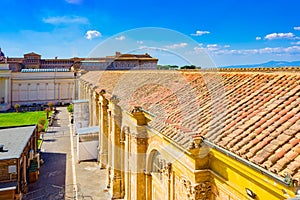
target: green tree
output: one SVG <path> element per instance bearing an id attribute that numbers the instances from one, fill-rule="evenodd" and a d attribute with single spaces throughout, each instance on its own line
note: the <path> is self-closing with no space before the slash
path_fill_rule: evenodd
<path id="1" fill-rule="evenodd" d="M 67 108 L 68 112 L 72 113 L 73 111 L 73 104 L 70 104 Z"/>

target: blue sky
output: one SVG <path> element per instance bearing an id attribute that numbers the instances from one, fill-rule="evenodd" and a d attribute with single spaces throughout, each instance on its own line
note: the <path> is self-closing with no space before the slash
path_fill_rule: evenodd
<path id="1" fill-rule="evenodd" d="M 218 66 L 257 63 L 266 62 L 272 60 L 284 60 L 289 61 L 300 60 L 300 1 L 296 0 L 275 1 L 247 0 L 191 0 L 181 1 L 145 0 L 119 1 L 87 0 L 54 0 L 50 1 L 32 0 L 19 1 L 15 0 L 1 0 L 1 6 L 0 45 L 7 57 L 21 57 L 24 53 L 33 52 L 41 54 L 43 58 L 52 58 L 56 56 L 60 58 L 99 56 L 111 55 L 116 51 L 126 52 L 149 53 L 159 58 L 161 64 L 177 64 L 181 65 L 188 63 L 199 65 L 214 65 Z"/>

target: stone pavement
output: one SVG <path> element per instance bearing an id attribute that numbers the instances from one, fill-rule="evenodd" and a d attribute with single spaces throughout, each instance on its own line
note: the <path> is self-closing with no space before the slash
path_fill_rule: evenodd
<path id="1" fill-rule="evenodd" d="M 25 200 L 42 199 L 74 199 L 104 200 L 109 199 L 108 194 L 104 191 L 105 187 L 106 170 L 100 170 L 99 166 L 96 161 L 86 161 L 78 163 L 76 156 L 76 137 L 72 132 L 72 127 L 70 123 L 69 115 L 66 107 L 57 107 L 58 113 L 56 119 L 52 127 L 49 127 L 47 131 L 44 135 L 44 140 L 42 145 L 41 156 L 44 162 L 40 169 L 39 181 L 29 184 L 29 191 L 24 197 Z M 77 187 L 77 199 L 75 194 L 75 192 Z"/>

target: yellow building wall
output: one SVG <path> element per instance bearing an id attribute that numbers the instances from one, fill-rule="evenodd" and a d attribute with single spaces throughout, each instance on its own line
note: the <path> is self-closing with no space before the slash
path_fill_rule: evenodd
<path id="1" fill-rule="evenodd" d="M 253 169 L 242 163 L 212 148 L 210 155 L 211 155 L 210 162 L 210 168 L 212 172 L 212 179 L 213 183 L 216 187 L 215 195 L 216 199 L 224 200 L 225 199 L 252 199 L 246 195 L 246 187 L 252 191 L 256 194 L 255 200 L 282 200 L 291 197 L 295 196 L 295 188 L 287 186 L 276 180 L 258 171 Z"/>

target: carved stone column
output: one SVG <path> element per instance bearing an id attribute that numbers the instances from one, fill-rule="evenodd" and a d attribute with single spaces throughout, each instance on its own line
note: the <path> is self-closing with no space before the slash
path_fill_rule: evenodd
<path id="1" fill-rule="evenodd" d="M 102 169 L 106 168 L 106 167 L 108 163 L 108 125 L 109 121 L 108 116 L 108 100 L 102 95 L 105 93 L 100 93 L 99 98 L 99 109 L 100 107 L 99 118 L 100 133 L 99 140 L 99 154 L 100 168 Z"/>
<path id="2" fill-rule="evenodd" d="M 129 138 L 129 142 L 124 144 L 126 144 L 131 148 L 124 148 L 129 150 L 130 159 L 128 162 L 128 168 L 130 172 L 129 176 L 132 181 L 127 187 L 130 187 L 130 191 L 131 199 L 146 199 L 147 193 L 147 183 L 146 176 L 144 172 L 146 168 L 146 155 L 148 144 L 147 132 L 145 127 L 146 123 L 146 119 L 142 110 L 140 107 L 136 107 L 130 112 L 131 118 L 131 129 L 126 138 Z"/>
<path id="3" fill-rule="evenodd" d="M 151 192 L 152 188 L 152 177 L 150 172 L 145 172 L 146 180 L 146 198 L 144 199 L 148 200 L 152 200 L 152 190 Z"/>
<path id="4" fill-rule="evenodd" d="M 93 119 L 95 110 L 93 110 L 94 106 L 93 108 L 94 100 L 94 98 L 92 89 L 91 88 L 91 84 L 88 88 L 89 106 L 89 120 L 90 118 L 89 122 L 89 126 L 93 126 Z"/>
<path id="5" fill-rule="evenodd" d="M 161 171 L 164 176 L 163 178 L 164 180 L 163 184 L 166 189 L 165 194 L 165 199 L 166 199 L 170 200 L 171 198 L 171 184 L 172 168 L 172 163 L 168 162 L 170 163 L 167 163 Z"/>
<path id="6" fill-rule="evenodd" d="M 93 126 L 98 126 L 99 124 L 99 102 L 98 104 L 99 100 L 99 94 L 94 91 L 93 94 Z"/>
<path id="7" fill-rule="evenodd" d="M 121 108 L 118 105 L 119 101 L 114 95 L 111 99 L 111 112 L 112 118 L 111 135 L 111 158 L 111 185 L 110 183 L 112 199 L 122 198 L 124 197 L 124 193 L 122 189 L 122 186 L 124 183 L 122 179 L 122 175 L 121 172 L 122 168 L 121 157 L 121 149 L 120 136 L 121 132 L 122 114 Z"/>

